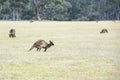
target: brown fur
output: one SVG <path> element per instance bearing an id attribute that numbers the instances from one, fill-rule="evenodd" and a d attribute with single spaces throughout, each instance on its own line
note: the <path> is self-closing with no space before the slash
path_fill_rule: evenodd
<path id="1" fill-rule="evenodd" d="M 39 40 L 37 41 L 33 44 L 33 45 L 28 51 L 32 50 L 33 48 L 37 48 L 37 51 L 40 51 L 42 47 L 43 49 L 44 47 L 44 51 L 45 53 L 47 49 L 54 45 L 55 44 L 51 41 L 50 40 L 48 44 L 47 42 L 43 40 Z"/>
<path id="2" fill-rule="evenodd" d="M 108 30 L 106 29 L 102 29 L 100 33 L 100 34 L 104 33 L 108 33 Z"/>
<path id="3" fill-rule="evenodd" d="M 9 33 L 9 37 L 12 38 L 16 37 L 15 33 L 15 29 L 10 29 Z"/>

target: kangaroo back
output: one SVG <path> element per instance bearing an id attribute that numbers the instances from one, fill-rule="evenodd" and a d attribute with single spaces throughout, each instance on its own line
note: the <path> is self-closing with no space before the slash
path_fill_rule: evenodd
<path id="1" fill-rule="evenodd" d="M 33 44 L 33 46 L 27 51 L 31 51 L 33 48 L 37 48 L 37 50 L 41 48 L 44 48 L 49 44 L 43 40 L 39 40 L 37 41 Z"/>
<path id="2" fill-rule="evenodd" d="M 100 33 L 108 33 L 108 30 L 106 29 L 102 29 Z"/>
<path id="3" fill-rule="evenodd" d="M 10 39 L 12 36 L 12 38 L 17 36 L 15 34 L 15 29 L 10 29 L 9 34 Z"/>
<path id="4" fill-rule="evenodd" d="M 42 48 L 46 47 L 48 44 L 46 41 L 42 40 L 38 40 L 36 43 L 36 46 L 38 46 Z"/>
<path id="5" fill-rule="evenodd" d="M 15 34 L 15 29 L 10 29 L 9 33 L 14 34 Z"/>

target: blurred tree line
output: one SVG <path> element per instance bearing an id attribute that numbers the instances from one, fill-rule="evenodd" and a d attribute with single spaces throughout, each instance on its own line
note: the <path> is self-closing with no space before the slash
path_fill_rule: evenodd
<path id="1" fill-rule="evenodd" d="M 90 21 L 107 20 L 120 20 L 120 0 L 0 0 L 0 20 L 11 20 L 15 21 L 22 20 L 40 20 L 63 21 Z"/>

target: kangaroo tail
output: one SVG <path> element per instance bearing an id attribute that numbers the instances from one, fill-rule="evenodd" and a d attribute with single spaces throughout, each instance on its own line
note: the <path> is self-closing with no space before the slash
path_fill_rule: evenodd
<path id="1" fill-rule="evenodd" d="M 34 44 L 33 46 L 27 51 L 31 51 L 34 47 Z"/>

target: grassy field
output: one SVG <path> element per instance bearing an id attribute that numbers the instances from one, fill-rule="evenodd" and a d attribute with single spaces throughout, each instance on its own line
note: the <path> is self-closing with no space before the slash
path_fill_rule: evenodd
<path id="1" fill-rule="evenodd" d="M 1 21 L 0 24 L 0 80 L 120 80 L 120 21 L 112 22 L 114 21 L 102 21 L 97 23 L 95 22 L 42 22 L 35 22 L 31 23 L 26 21 L 22 22 L 23 21 L 19 22 Z M 34 42 L 38 40 L 38 39 L 42 39 L 48 42 L 50 40 L 54 41 L 55 46 L 53 46 L 46 51 L 48 52 L 43 52 L 43 50 L 37 53 L 36 49 L 31 50 L 33 51 L 28 52 L 29 48 L 33 45 Z M 11 28 L 15 28 L 16 30 L 16 38 L 12 39 L 8 37 L 8 33 Z M 108 34 L 101 34 L 99 33 L 102 28 L 107 28 L 109 32 Z"/>

